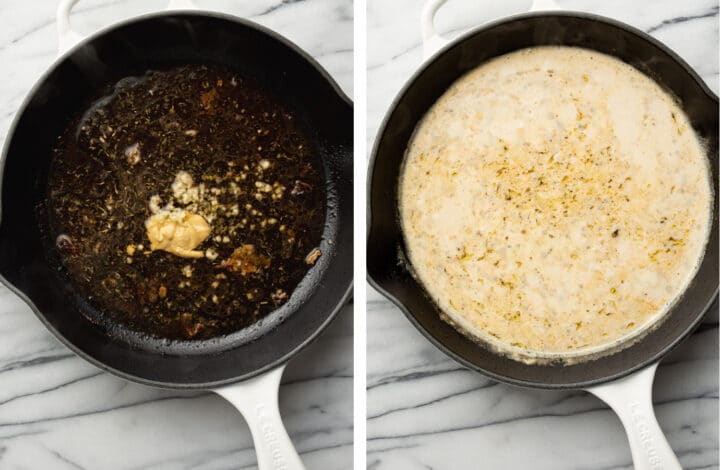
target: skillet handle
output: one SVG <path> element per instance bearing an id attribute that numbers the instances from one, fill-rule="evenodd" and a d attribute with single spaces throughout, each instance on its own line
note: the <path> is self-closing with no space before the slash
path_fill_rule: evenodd
<path id="1" fill-rule="evenodd" d="M 56 11 L 56 20 L 58 36 L 58 55 L 61 55 L 86 37 L 73 30 L 70 24 L 70 11 L 78 0 L 61 0 Z"/>
<path id="2" fill-rule="evenodd" d="M 423 58 L 427 59 L 450 42 L 449 40 L 444 38 L 437 33 L 434 26 L 434 18 L 438 10 L 445 4 L 447 0 L 426 0 L 421 13 L 421 26 L 423 46 Z M 536 11 L 557 10 L 561 8 L 553 0 L 532 0 L 532 1 L 527 11 Z"/>
<path id="3" fill-rule="evenodd" d="M 278 402 L 278 394 L 281 376 L 285 365 L 248 380 L 232 385 L 212 390 L 231 403 L 244 417 L 250 429 L 254 442 L 259 470 L 304 470 L 304 466 L 291 441 L 283 425 L 279 411 Z"/>
<path id="4" fill-rule="evenodd" d="M 440 36 L 435 29 L 434 24 L 434 19 L 437 12 L 440 8 L 448 0 L 427 0 L 423 7 L 421 15 L 421 26 L 423 46 L 423 58 L 427 59 L 451 41 Z"/>
<path id="5" fill-rule="evenodd" d="M 71 28 L 70 21 L 70 13 L 73 7 L 79 0 L 60 0 L 56 13 L 56 19 L 58 35 L 58 55 L 62 54 L 84 39 L 86 37 Z M 179 9 L 199 9 L 191 0 L 169 0 L 166 10 Z"/>
<path id="6" fill-rule="evenodd" d="M 666 439 L 657 421 L 653 410 L 652 397 L 652 385 L 658 362 L 623 378 L 609 383 L 588 388 L 587 391 L 595 395 L 606 403 L 616 412 L 622 423 L 628 436 L 635 470 L 682 470 L 680 463 Z"/>

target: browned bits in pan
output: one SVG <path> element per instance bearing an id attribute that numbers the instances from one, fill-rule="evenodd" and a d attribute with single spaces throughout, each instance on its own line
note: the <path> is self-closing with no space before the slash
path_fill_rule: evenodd
<path id="1" fill-rule="evenodd" d="M 299 115 L 256 81 L 227 70 L 202 66 L 188 66 L 122 79 L 109 94 L 82 111 L 61 136 L 56 147 L 47 196 L 51 231 L 49 239 L 75 289 L 90 299 L 94 307 L 114 321 L 155 336 L 182 339 L 200 339 L 227 334 L 250 325 L 285 303 L 309 268 L 305 258 L 320 242 L 325 215 L 323 182 L 316 156 L 317 145 L 309 138 Z M 210 227 L 210 234 L 194 250 L 202 256 L 188 259 L 151 245 L 144 222 L 160 210 L 178 224 L 165 224 L 169 229 L 191 217 L 201 216 Z"/>
<path id="2" fill-rule="evenodd" d="M 313 250 L 307 255 L 305 259 L 305 263 L 309 265 L 314 265 L 321 255 L 321 250 L 317 248 Z"/>
<path id="3" fill-rule="evenodd" d="M 214 103 L 217 99 L 219 95 L 216 89 L 214 88 L 202 94 L 200 98 L 201 105 L 205 110 L 209 111 L 213 110 Z"/>
<path id="4" fill-rule="evenodd" d="M 299 196 L 303 195 L 312 191 L 312 185 L 304 181 L 300 180 L 296 180 L 293 187 L 291 191 L 291 195 L 295 196 Z"/>
<path id="5" fill-rule="evenodd" d="M 262 254 L 256 252 L 254 245 L 248 244 L 244 244 L 234 250 L 230 257 L 221 264 L 230 272 L 238 272 L 245 277 L 250 274 L 259 272 L 263 269 L 266 269 L 270 266 L 271 258 Z"/>
<path id="6" fill-rule="evenodd" d="M 187 313 L 180 314 L 180 321 L 188 339 L 194 337 L 203 330 L 204 326 L 203 322 L 195 320 L 191 314 Z"/>
<path id="7" fill-rule="evenodd" d="M 271 296 L 272 299 L 275 305 L 278 306 L 282 304 L 288 299 L 288 295 L 285 291 L 281 289 L 277 289 Z"/>
<path id="8" fill-rule="evenodd" d="M 76 252 L 76 248 L 71 238 L 65 234 L 57 235 L 56 241 L 56 245 L 58 250 L 62 253 L 69 253 L 71 254 Z"/>

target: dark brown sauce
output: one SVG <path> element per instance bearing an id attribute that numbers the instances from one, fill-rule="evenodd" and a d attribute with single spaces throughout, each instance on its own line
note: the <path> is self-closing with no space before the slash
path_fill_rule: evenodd
<path id="1" fill-rule="evenodd" d="M 216 67 L 187 66 L 169 70 L 148 72 L 145 76 L 120 80 L 112 94 L 97 101 L 90 110 L 73 121 L 58 139 L 50 175 L 47 199 L 50 232 L 72 284 L 103 315 L 138 332 L 171 339 L 201 339 L 230 333 L 252 324 L 285 303 L 313 263 L 324 222 L 324 187 L 314 154 L 315 146 L 294 113 L 256 81 Z M 151 251 L 144 221 L 151 215 L 149 203 L 154 194 L 160 196 L 161 206 L 169 203 L 204 216 L 211 226 L 211 234 L 197 249 L 204 253 L 203 258 L 184 258 L 159 250 Z M 173 198 L 172 184 L 180 170 L 190 173 L 196 187 L 203 184 L 203 196 L 186 205 Z"/>

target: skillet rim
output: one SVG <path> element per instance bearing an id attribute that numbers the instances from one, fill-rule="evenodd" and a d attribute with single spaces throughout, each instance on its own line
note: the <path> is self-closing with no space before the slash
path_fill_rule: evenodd
<path id="1" fill-rule="evenodd" d="M 686 61 L 662 42 L 640 29 L 615 19 L 587 12 L 567 10 L 552 10 L 550 11 L 528 12 L 511 15 L 492 20 L 470 29 L 450 41 L 429 57 L 424 59 L 399 90 L 385 113 L 374 139 L 367 170 L 366 205 L 366 244 L 369 249 L 374 232 L 372 202 L 373 184 L 376 160 L 381 141 L 387 130 L 389 121 L 409 90 L 420 76 L 438 59 L 450 50 L 481 31 L 507 23 L 532 18 L 548 17 L 575 18 L 601 23 L 624 30 L 653 45 L 669 56 L 700 88 L 709 100 L 718 105 L 718 97 Z M 618 380 L 661 360 L 687 338 L 697 329 L 710 308 L 719 296 L 720 286 L 715 286 L 714 292 L 686 328 L 675 334 L 673 339 L 661 350 L 616 373 L 575 382 L 550 383 L 512 378 L 480 367 L 452 351 L 429 331 L 424 328 L 409 308 L 382 286 L 382 282 L 376 280 L 372 277 L 368 255 L 366 259 L 366 279 L 369 284 L 399 309 L 416 329 L 439 350 L 463 366 L 497 381 L 510 385 L 537 390 L 554 390 L 585 389 L 589 387 Z M 717 184 L 713 176 L 713 214 L 710 238 L 713 230 L 718 230 L 714 223 L 717 218 L 718 197 Z M 585 363 L 591 367 L 594 361 L 603 361 L 603 356 L 593 361 Z M 500 355 L 488 349 L 491 354 Z M 456 329 L 455 334 L 462 336 Z M 687 292 L 687 287 L 681 297 Z"/>
<path id="2" fill-rule="evenodd" d="M 75 52 L 103 36 L 111 34 L 122 27 L 162 17 L 193 17 L 217 19 L 240 24 L 268 36 L 294 52 L 314 69 L 329 85 L 344 106 L 353 109 L 353 102 L 329 73 L 320 64 L 315 58 L 292 41 L 279 33 L 254 21 L 227 13 L 207 10 L 190 10 L 185 9 L 153 12 L 127 18 L 103 27 L 85 37 L 80 41 L 58 55 L 36 80 L 15 112 L 12 122 L 8 128 L 0 155 L 0 225 L 2 225 L 2 203 L 1 198 L 8 154 L 16 129 L 27 108 L 41 87 L 56 68 Z M 238 383 L 255 377 L 285 364 L 293 357 L 316 340 L 348 303 L 352 296 L 354 280 L 351 274 L 339 296 L 339 300 L 313 332 L 287 353 L 272 361 L 243 375 L 230 377 L 209 382 L 189 382 L 154 380 L 129 373 L 110 366 L 82 350 L 57 330 L 29 297 L 6 279 L 0 272 L 0 283 L 26 304 L 49 332 L 62 344 L 78 356 L 101 370 L 130 381 L 155 388 L 189 390 L 207 390 Z M 318 292 L 323 286 L 319 283 L 314 286 L 313 292 Z M 354 155 L 351 149 L 349 159 L 353 159 Z M 254 340 L 261 341 L 262 336 Z M 147 352 L 153 355 L 163 354 Z M 352 246 L 346 249 L 354 250 Z"/>

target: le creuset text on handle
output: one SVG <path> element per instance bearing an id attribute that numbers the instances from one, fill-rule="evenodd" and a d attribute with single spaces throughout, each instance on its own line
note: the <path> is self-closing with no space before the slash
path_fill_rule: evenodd
<path id="1" fill-rule="evenodd" d="M 658 364 L 656 363 L 624 378 L 586 389 L 608 404 L 618 415 L 625 429 L 629 439 L 635 470 L 683 470 L 659 426 L 653 410 L 652 399 L 652 386 L 654 377 Z"/>
<path id="2" fill-rule="evenodd" d="M 285 366 L 281 366 L 273 370 L 248 380 L 232 385 L 213 390 L 227 400 L 241 412 L 247 422 L 252 434 L 257 456 L 259 470 L 303 470 L 304 467 L 283 425 L 279 411 L 278 402 L 279 383 Z"/>

